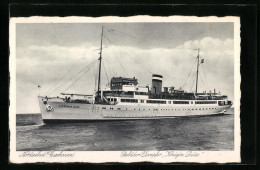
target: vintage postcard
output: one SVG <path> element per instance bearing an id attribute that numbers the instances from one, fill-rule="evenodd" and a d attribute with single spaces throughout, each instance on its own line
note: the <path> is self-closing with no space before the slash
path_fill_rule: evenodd
<path id="1" fill-rule="evenodd" d="M 76 162 L 91 163 L 120 162 L 124 163 L 133 162 L 175 163 L 179 162 L 196 163 L 237 163 L 241 161 L 240 152 L 241 139 L 240 130 L 240 18 L 231 16 L 223 17 L 214 17 L 179 16 L 161 17 L 143 16 L 121 17 L 110 16 L 97 18 L 87 17 L 44 17 L 10 18 L 10 105 L 9 109 L 10 147 L 10 163 L 49 163 L 60 162 L 67 163 Z"/>

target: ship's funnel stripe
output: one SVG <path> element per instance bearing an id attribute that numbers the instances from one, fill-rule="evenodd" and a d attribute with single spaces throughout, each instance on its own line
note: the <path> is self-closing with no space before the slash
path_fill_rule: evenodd
<path id="1" fill-rule="evenodd" d="M 162 78 L 158 77 L 153 77 L 152 80 L 158 80 L 162 81 Z"/>
<path id="2" fill-rule="evenodd" d="M 162 75 L 154 74 L 153 73 L 152 77 L 156 77 L 163 78 L 163 76 Z"/>

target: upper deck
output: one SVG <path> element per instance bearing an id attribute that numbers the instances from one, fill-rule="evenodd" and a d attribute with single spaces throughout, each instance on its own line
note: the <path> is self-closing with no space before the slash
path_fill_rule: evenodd
<path id="1" fill-rule="evenodd" d="M 174 89 L 173 87 L 167 88 L 169 87 L 164 87 L 164 91 L 158 90 L 161 82 L 156 79 L 155 85 L 157 90 L 153 90 L 148 86 L 138 86 L 137 79 L 133 78 L 125 78 L 119 77 L 117 78 L 112 78 L 111 81 L 110 87 L 109 87 L 102 91 L 102 90 L 93 95 L 66 94 L 62 94 L 68 96 L 64 98 L 66 102 L 78 102 L 92 104 L 90 103 L 103 104 L 109 104 L 114 105 L 119 103 L 124 104 L 132 104 L 134 103 L 151 105 L 158 104 L 166 105 L 171 104 L 183 105 L 190 104 L 213 104 L 223 105 L 227 99 L 227 95 L 222 95 L 218 93 L 205 93 L 207 92 L 201 93 L 196 94 L 191 92 L 186 92 L 181 89 Z M 100 96 L 99 103 L 95 98 L 96 96 Z"/>

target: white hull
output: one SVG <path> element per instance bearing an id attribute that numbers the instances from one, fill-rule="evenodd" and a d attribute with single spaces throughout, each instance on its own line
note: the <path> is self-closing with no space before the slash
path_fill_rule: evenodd
<path id="1" fill-rule="evenodd" d="M 196 105 L 180 106 L 166 105 L 162 105 L 158 104 L 150 106 L 137 104 L 133 105 L 109 105 L 93 104 L 71 103 L 67 103 L 61 100 L 63 99 L 51 100 L 53 99 L 48 100 L 47 104 L 43 104 L 43 97 L 39 97 L 39 102 L 43 121 L 46 123 L 52 123 L 73 122 L 94 121 L 117 120 L 145 119 L 154 119 L 171 118 L 187 116 L 197 116 L 206 115 L 223 114 L 225 110 L 230 109 L 231 105 L 218 106 L 217 104 L 211 104 L 206 106 Z M 47 106 L 51 106 L 48 110 Z"/>

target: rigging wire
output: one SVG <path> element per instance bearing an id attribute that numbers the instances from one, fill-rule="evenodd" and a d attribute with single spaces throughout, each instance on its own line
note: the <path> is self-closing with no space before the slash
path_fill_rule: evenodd
<path id="1" fill-rule="evenodd" d="M 76 65 L 81 60 L 85 58 L 83 57 L 81 58 L 80 58 L 76 61 L 75 61 L 73 65 L 68 69 L 67 69 L 66 73 L 65 71 L 63 75 L 62 73 L 57 80 L 56 79 L 55 85 L 50 88 L 46 93 L 48 96 L 49 94 L 49 92 L 53 90 L 55 87 L 59 85 L 66 75 L 70 73 L 70 72 Z"/>
<path id="2" fill-rule="evenodd" d="M 83 74 L 82 75 L 77 77 L 71 84 L 69 87 L 64 90 L 64 93 L 66 91 L 71 87 L 79 80 L 80 80 L 80 79 Z M 87 70 L 85 68 L 83 72 L 80 73 L 84 73 L 86 70 L 86 74 L 96 63 L 93 63 L 95 64 L 90 65 Z"/>
<path id="3" fill-rule="evenodd" d="M 107 78 L 108 83 L 109 83 L 109 79 L 105 66 L 103 61 L 102 60 L 102 64 L 104 68 L 105 72 L 105 74 Z"/>
<path id="4" fill-rule="evenodd" d="M 112 33 L 117 32 L 122 34 L 123 35 L 127 35 L 125 36 L 131 37 L 139 41 L 139 42 L 143 42 L 145 40 L 142 40 L 132 35 L 125 33 L 122 32 L 115 29 L 112 29 L 106 26 L 103 26 L 107 28 L 107 32 L 111 32 Z M 193 48 L 176 48 L 168 47 L 172 49 L 172 50 L 176 50 L 174 49 L 179 50 L 187 50 L 192 51 L 195 49 Z"/>
<path id="5" fill-rule="evenodd" d="M 118 58 L 118 57 L 119 56 L 115 55 L 117 60 L 120 65 L 122 69 L 125 73 L 128 78 L 129 76 L 127 72 Z"/>
<path id="6" fill-rule="evenodd" d="M 49 89 L 46 93 L 48 95 L 54 92 L 51 92 L 54 88 L 60 84 L 67 74 L 69 74 L 72 69 L 74 69 L 74 68 L 79 61 L 85 58 L 86 57 L 83 57 L 74 62 L 74 64 L 65 72 L 63 73 L 65 74 L 61 74 L 57 80 L 56 79 L 55 85 L 50 88 Z M 99 38 L 98 36 L 93 42 L 96 43 L 96 42 Z"/>
<path id="7" fill-rule="evenodd" d="M 121 48 L 121 47 L 116 45 L 116 43 L 112 41 L 108 38 L 107 34 L 105 34 L 105 37 L 110 44 L 116 47 Z M 188 77 L 185 82 L 183 86 L 183 90 L 184 89 L 188 80 L 195 65 L 194 63 L 189 73 Z M 151 74 L 153 73 L 143 65 L 141 63 L 137 62 L 136 63 L 142 66 L 145 70 Z M 192 48 L 171 48 L 174 49 L 179 50 L 177 49 L 186 50 L 195 50 Z M 116 31 L 123 34 L 123 33 L 117 30 L 112 29 L 107 32 L 112 32 Z M 117 56 L 116 56 L 118 61 L 122 68 L 123 69 L 124 69 Z M 193 76 L 194 80 L 196 80 L 196 77 L 194 72 Z M 193 88 L 195 81 L 194 82 L 193 80 L 193 85 L 190 87 Z M 133 36 L 129 35 L 130 37 L 135 38 L 137 37 L 131 37 Z"/>
<path id="8" fill-rule="evenodd" d="M 108 37 L 105 33 L 105 38 L 107 39 L 109 43 L 115 47 L 117 47 L 119 50 L 119 48 L 123 50 L 123 48 L 117 45 L 115 42 L 108 38 Z M 138 64 L 146 71 L 150 74 L 153 74 L 153 72 L 145 66 L 137 61 L 135 62 Z M 120 62 L 121 61 L 117 61 L 119 62 L 119 65 L 120 63 L 122 68 L 123 67 L 121 63 Z M 123 68 L 127 76 L 128 76 L 128 75 L 124 68 Z M 126 53 L 130 54 L 129 53 L 128 50 Z"/>
<path id="9" fill-rule="evenodd" d="M 107 32 L 116 33 L 118 33 L 125 36 L 126 37 L 128 37 L 128 39 L 131 38 L 133 38 L 129 40 L 135 41 L 139 43 L 140 43 L 144 40 L 141 40 L 138 38 L 132 35 L 122 32 L 118 30 L 109 28 L 106 26 L 103 27 L 107 28 Z"/>
<path id="10" fill-rule="evenodd" d="M 118 57 L 115 53 L 113 49 L 112 50 L 119 64 L 126 75 L 128 77 L 129 76 L 123 65 L 120 61 Z M 112 41 L 108 38 L 106 34 L 105 35 L 104 37 L 108 40 L 108 43 L 109 41 L 110 45 L 114 45 L 112 46 L 117 47 L 113 42 L 112 44 Z"/>
<path id="11" fill-rule="evenodd" d="M 112 75 L 111 68 L 108 55 L 106 53 L 106 56 L 107 60 L 105 60 L 107 63 L 109 70 L 110 77 L 112 77 L 113 73 Z M 105 36 L 104 40 L 104 44 L 106 40 L 107 42 L 107 44 L 109 44 L 109 43 L 106 37 L 107 37 L 106 33 L 104 31 L 104 38 Z M 109 46 L 109 45 L 106 46 L 110 47 Z M 111 49 L 107 49 L 109 50 Z"/>
<path id="12" fill-rule="evenodd" d="M 75 74 L 73 74 L 73 76 L 67 81 L 73 80 L 71 79 L 75 78 L 75 76 L 77 76 L 85 70 L 90 66 L 94 64 L 94 63 L 98 61 L 96 60 L 94 61 L 87 66 L 85 67 L 81 70 Z M 68 82 L 64 84 L 62 84 L 50 92 L 49 95 L 56 91 L 62 87 L 64 87 L 67 83 L 68 85 Z"/>
<path id="13" fill-rule="evenodd" d="M 200 79 L 206 89 L 206 86 L 204 82 L 200 73 L 199 71 L 199 75 Z"/>
<path id="14" fill-rule="evenodd" d="M 95 89 L 97 85 L 97 80 L 98 76 L 97 72 L 98 68 L 97 69 L 98 65 L 97 65 L 95 69 L 94 67 L 94 76 L 95 80 L 94 87 L 94 92 L 95 90 Z"/>
<path id="15" fill-rule="evenodd" d="M 108 54 L 106 58 L 108 59 L 104 61 L 106 61 L 107 62 L 109 74 L 111 78 L 112 76 L 112 75 L 110 63 L 108 58 Z"/>
<path id="16" fill-rule="evenodd" d="M 105 37 L 111 45 L 119 49 L 122 49 L 123 51 L 123 48 L 117 45 L 116 44 L 115 42 L 110 40 L 107 36 L 107 34 Z M 124 68 L 122 64 L 118 58 L 118 57 L 115 53 L 116 58 L 118 61 L 118 62 L 122 68 L 126 75 L 127 76 L 129 77 L 129 75 L 125 69 Z M 136 63 L 143 67 L 145 71 L 146 70 L 149 74 L 153 74 L 152 71 L 151 71 L 143 65 L 140 63 L 136 61 Z M 125 52 L 128 53 L 129 55 L 129 52 Z M 114 51 L 113 48 L 112 50 Z"/>
<path id="17" fill-rule="evenodd" d="M 191 92 L 194 86 L 195 86 L 196 78 L 196 72 L 194 72 L 192 77 L 193 79 L 193 81 L 191 82 L 193 82 L 191 87 L 190 90 Z"/>
<path id="18" fill-rule="evenodd" d="M 145 70 L 151 74 L 153 74 L 152 70 L 151 72 L 150 69 L 147 68 L 142 64 L 137 61 L 136 62 L 136 63 L 142 66 Z"/>
<path id="19" fill-rule="evenodd" d="M 196 59 L 191 69 L 185 82 L 183 86 L 182 85 L 182 89 L 184 89 L 188 79 L 189 79 L 189 77 L 193 69 L 196 64 Z"/>
<path id="20" fill-rule="evenodd" d="M 206 74 L 204 70 L 204 66 L 202 65 L 203 74 L 205 75 L 207 87 L 207 91 L 209 88 L 209 86 Z"/>

